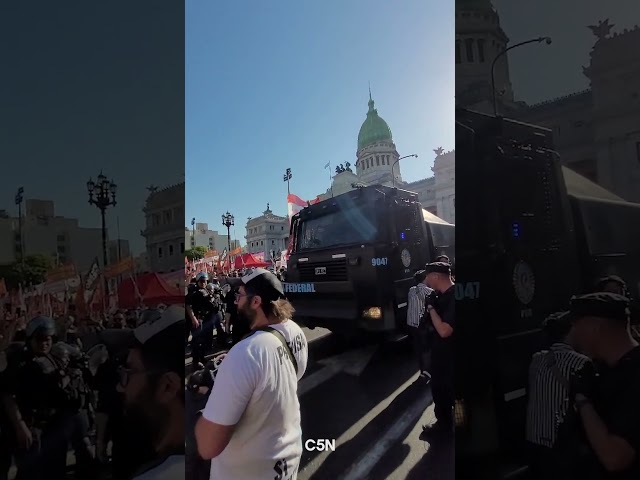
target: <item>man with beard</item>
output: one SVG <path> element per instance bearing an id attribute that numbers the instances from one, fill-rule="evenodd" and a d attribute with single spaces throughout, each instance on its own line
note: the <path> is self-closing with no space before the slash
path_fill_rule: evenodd
<path id="1" fill-rule="evenodd" d="M 195 428 L 199 454 L 205 459 L 211 459 L 211 478 L 217 480 L 256 480 L 266 478 L 275 478 L 281 480 L 295 480 L 302 452 L 302 438 L 300 408 L 297 393 L 297 383 L 307 368 L 308 348 L 305 336 L 300 327 L 291 319 L 294 309 L 285 298 L 282 284 L 274 274 L 264 269 L 254 269 L 238 280 L 239 288 L 236 301 L 239 316 L 247 319 L 252 332 L 232 348 L 221 363 L 208 402 Z"/>
<path id="2" fill-rule="evenodd" d="M 135 470 L 128 475 L 120 473 L 136 480 L 158 480 L 180 478 L 184 477 L 185 459 L 184 455 L 185 417 L 184 392 L 184 348 L 180 341 L 185 325 L 185 309 L 181 306 L 170 306 L 161 315 L 153 316 L 134 330 L 113 330 L 101 332 L 102 341 L 108 346 L 118 349 L 129 348 L 125 366 L 120 368 L 118 390 L 123 394 L 124 412 L 123 424 L 126 431 L 125 436 L 130 455 L 135 455 Z"/>

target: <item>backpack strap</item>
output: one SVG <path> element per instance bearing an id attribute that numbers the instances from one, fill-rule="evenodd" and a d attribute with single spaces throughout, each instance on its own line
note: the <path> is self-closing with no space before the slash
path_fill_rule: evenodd
<path id="1" fill-rule="evenodd" d="M 276 329 L 268 326 L 259 328 L 255 331 L 262 331 L 270 333 L 280 340 L 280 341 L 287 352 L 290 359 L 294 367 L 296 374 L 298 374 L 298 366 L 297 361 L 290 347 L 287 343 L 282 333 Z"/>

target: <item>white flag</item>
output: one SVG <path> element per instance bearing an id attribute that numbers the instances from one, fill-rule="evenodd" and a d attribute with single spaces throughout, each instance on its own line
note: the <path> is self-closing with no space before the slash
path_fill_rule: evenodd
<path id="1" fill-rule="evenodd" d="M 330 162 L 328 162 L 324 167 L 325 169 L 329 168 L 330 164 Z"/>

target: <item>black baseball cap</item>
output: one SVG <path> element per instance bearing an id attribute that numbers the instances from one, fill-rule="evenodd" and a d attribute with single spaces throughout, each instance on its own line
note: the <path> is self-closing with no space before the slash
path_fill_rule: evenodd
<path id="1" fill-rule="evenodd" d="M 432 273 L 451 274 L 451 266 L 449 263 L 441 262 L 433 262 L 425 265 L 425 270 L 426 274 Z"/>
<path id="2" fill-rule="evenodd" d="M 282 284 L 276 275 L 265 269 L 261 268 L 249 269 L 241 278 L 228 278 L 228 283 L 234 287 L 244 286 L 256 295 L 261 297 L 266 302 L 274 301 L 285 298 L 284 289 Z"/>
<path id="3" fill-rule="evenodd" d="M 570 311 L 573 322 L 585 317 L 596 317 L 613 320 L 626 323 L 629 317 L 629 306 L 630 302 L 628 298 L 617 294 L 605 292 L 598 292 L 572 297 L 571 302 Z"/>
<path id="4" fill-rule="evenodd" d="M 414 280 L 419 283 L 423 282 L 425 279 L 427 274 L 426 270 L 422 269 L 423 270 L 418 270 L 414 275 Z"/>

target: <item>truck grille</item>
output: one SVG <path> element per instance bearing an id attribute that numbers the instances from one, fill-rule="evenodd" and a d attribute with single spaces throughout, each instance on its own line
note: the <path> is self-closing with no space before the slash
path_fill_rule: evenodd
<path id="1" fill-rule="evenodd" d="M 300 282 L 318 282 L 341 281 L 345 281 L 348 279 L 346 259 L 339 259 L 337 260 L 331 260 L 323 262 L 306 263 L 298 263 L 298 269 L 300 273 Z M 318 269 L 318 274 L 315 273 Z M 326 273 L 319 273 L 322 271 Z"/>

